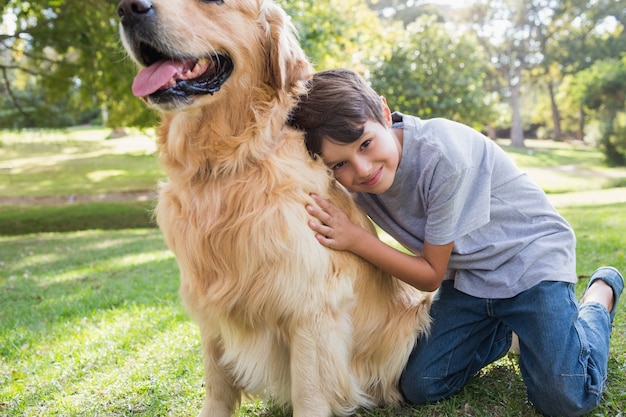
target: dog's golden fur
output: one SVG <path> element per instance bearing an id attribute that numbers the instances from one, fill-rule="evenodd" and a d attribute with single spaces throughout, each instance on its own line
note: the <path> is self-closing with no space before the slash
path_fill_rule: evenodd
<path id="1" fill-rule="evenodd" d="M 304 147 L 302 134 L 285 126 L 288 115 L 312 70 L 283 11 L 269 0 L 238 0 L 209 2 L 174 0 L 152 0 L 155 44 L 185 56 L 202 57 L 214 52 L 228 54 L 234 64 L 232 74 L 215 94 L 199 95 L 181 101 L 155 102 L 148 96 L 145 101 L 162 111 L 162 123 L 158 131 L 160 158 L 169 180 L 161 184 L 155 216 L 167 242 L 177 259 L 180 271 L 180 295 L 189 312 L 199 324 L 205 362 L 206 398 L 201 416 L 226 417 L 233 414 L 242 392 L 270 396 L 277 402 L 293 405 L 293 416 L 308 417 L 351 414 L 357 407 L 401 401 L 397 382 L 417 338 L 428 330 L 430 297 L 397 280 L 350 253 L 330 250 L 319 244 L 306 223 L 310 218 L 304 208 L 313 192 L 329 199 L 346 211 L 354 221 L 375 231 L 366 216 L 357 208 L 348 194 L 336 184 L 322 162 L 311 160 Z M 129 26 L 143 24 L 139 20 L 122 24 L 122 38 L 132 57 L 142 63 L 133 47 Z"/>

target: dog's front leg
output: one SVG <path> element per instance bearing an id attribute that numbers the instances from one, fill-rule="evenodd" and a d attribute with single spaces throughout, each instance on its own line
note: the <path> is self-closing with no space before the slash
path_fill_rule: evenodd
<path id="1" fill-rule="evenodd" d="M 218 340 L 206 340 L 203 337 L 204 369 L 206 392 L 205 401 L 199 417 L 228 417 L 232 416 L 241 399 L 241 391 L 235 387 L 232 380 L 218 363 L 221 356 L 221 348 Z"/>
<path id="2" fill-rule="evenodd" d="M 310 318 L 302 325 L 297 326 L 292 336 L 291 355 L 291 393 L 293 409 L 293 417 L 328 417 L 332 415 L 350 415 L 359 404 L 366 404 L 368 400 L 358 386 L 350 367 L 352 339 L 351 327 L 348 310 L 337 312 L 321 312 Z"/>

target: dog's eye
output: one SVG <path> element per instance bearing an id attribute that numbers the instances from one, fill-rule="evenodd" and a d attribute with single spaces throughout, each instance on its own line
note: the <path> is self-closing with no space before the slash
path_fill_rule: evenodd
<path id="1" fill-rule="evenodd" d="M 204 3 L 212 3 L 220 5 L 224 3 L 224 0 L 200 0 Z"/>

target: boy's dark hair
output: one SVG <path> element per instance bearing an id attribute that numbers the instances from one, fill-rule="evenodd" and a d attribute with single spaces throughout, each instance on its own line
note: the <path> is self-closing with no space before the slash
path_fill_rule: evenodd
<path id="1" fill-rule="evenodd" d="M 380 97 L 357 73 L 346 69 L 332 69 L 315 73 L 306 84 L 307 93 L 299 97 L 299 102 L 290 114 L 289 124 L 294 128 L 305 131 L 305 140 L 308 151 L 312 155 L 320 155 L 322 140 L 327 139 L 340 143 L 351 143 L 357 140 L 363 133 L 365 123 L 370 120 L 386 125 Z"/>

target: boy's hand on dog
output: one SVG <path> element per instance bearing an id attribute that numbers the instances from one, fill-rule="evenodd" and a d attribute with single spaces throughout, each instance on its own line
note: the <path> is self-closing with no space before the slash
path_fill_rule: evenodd
<path id="1" fill-rule="evenodd" d="M 355 242 L 362 233 L 366 231 L 359 226 L 353 223 L 345 213 L 335 205 L 329 201 L 322 198 L 312 193 L 311 196 L 317 205 L 306 205 L 307 212 L 318 220 L 310 220 L 308 223 L 309 227 L 316 232 L 316 239 L 323 245 L 330 248 L 338 250 L 351 250 Z"/>

